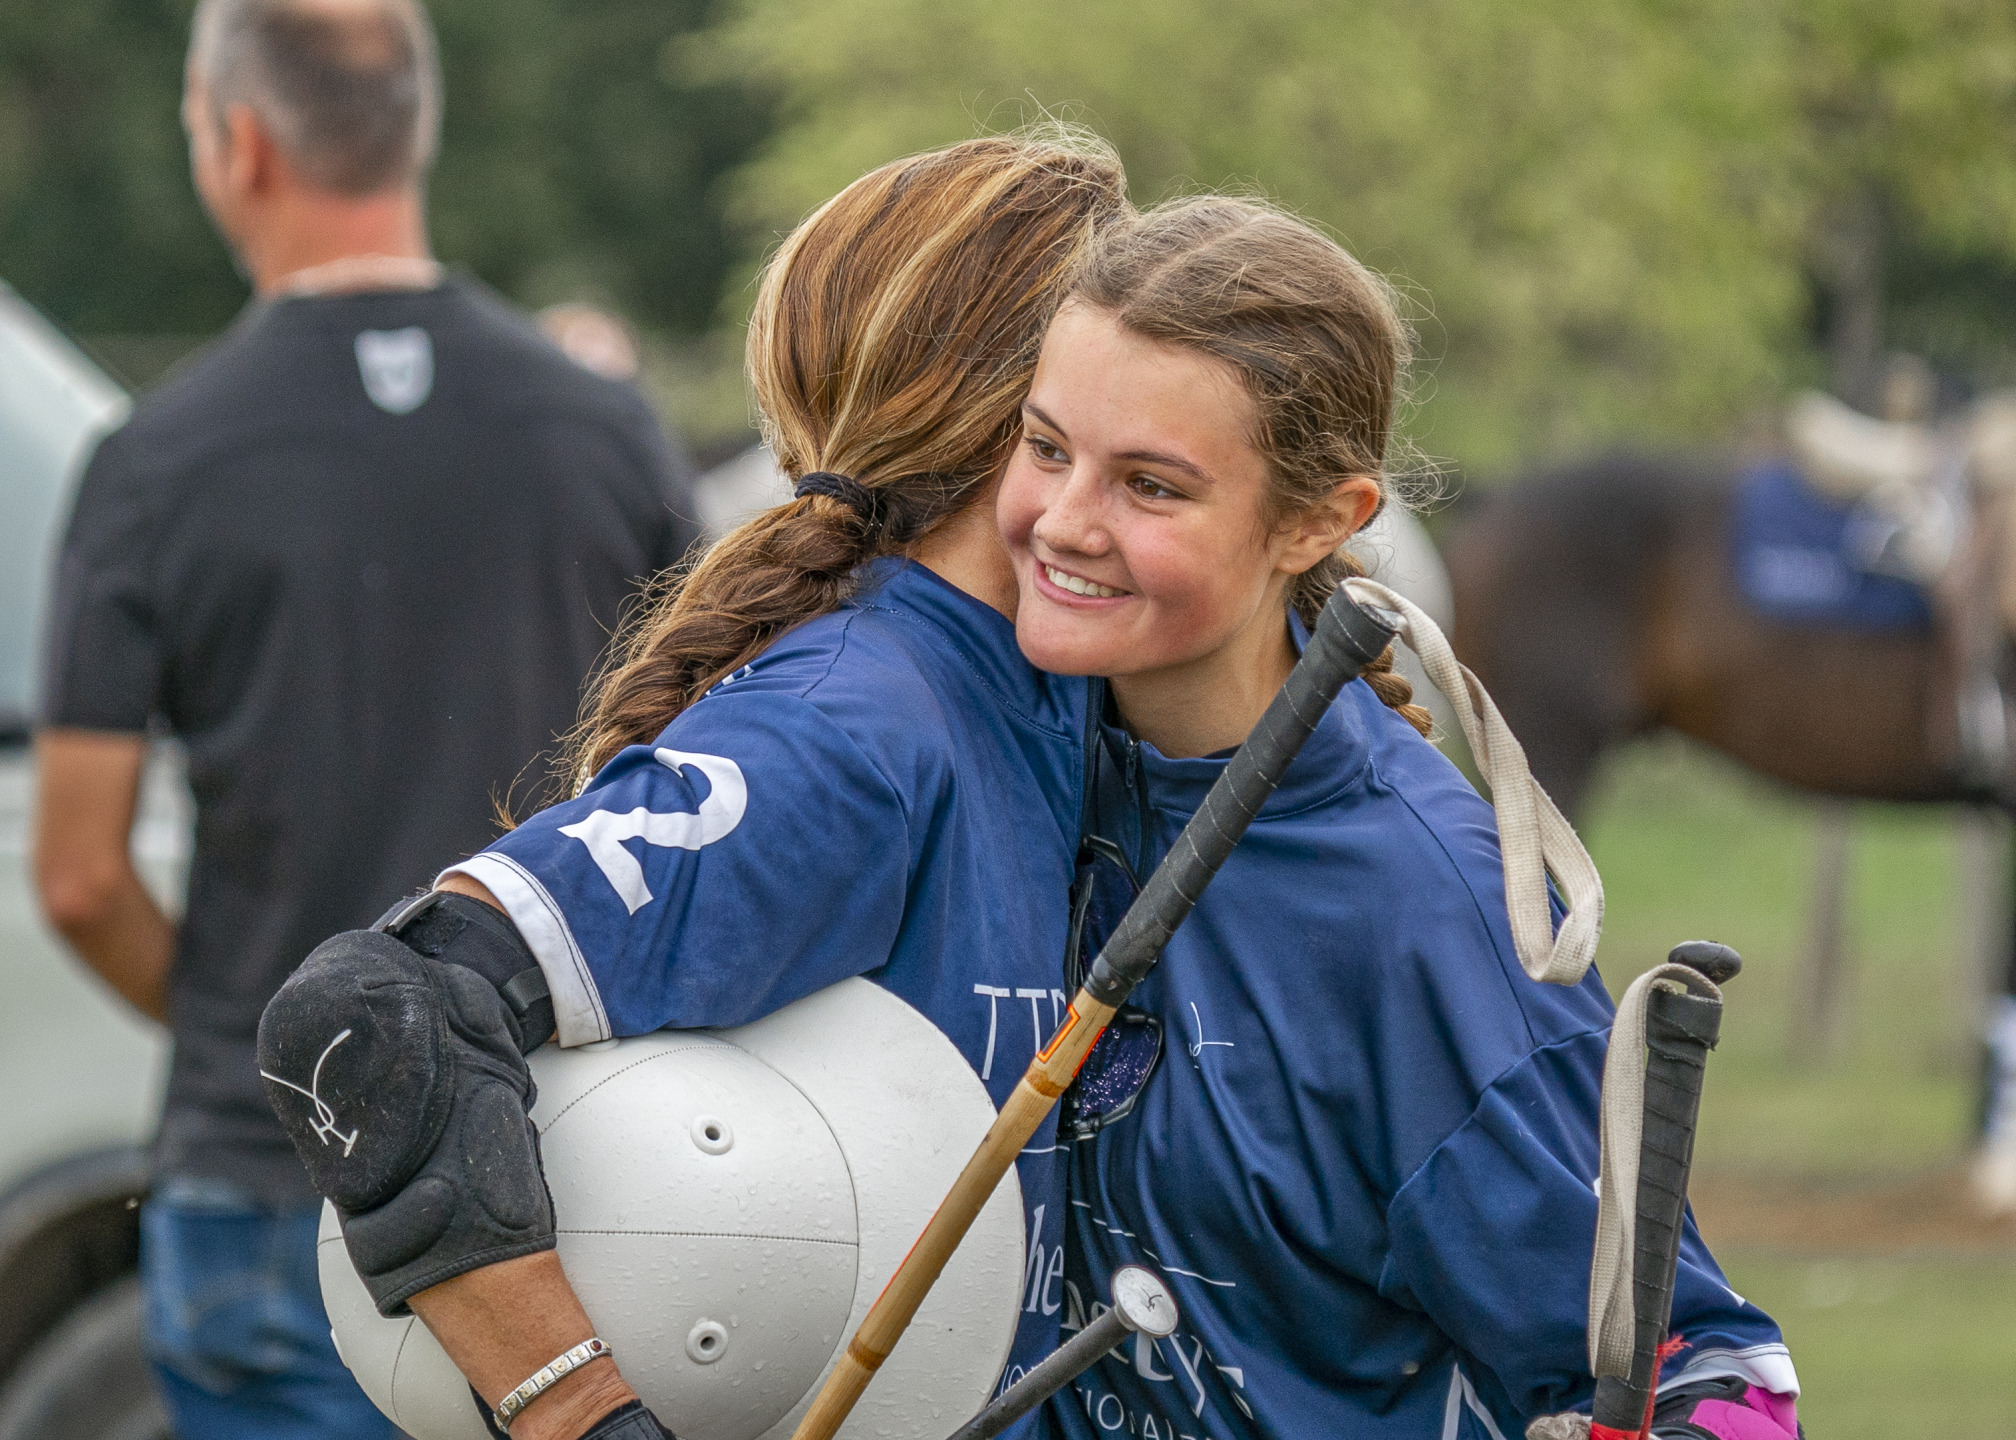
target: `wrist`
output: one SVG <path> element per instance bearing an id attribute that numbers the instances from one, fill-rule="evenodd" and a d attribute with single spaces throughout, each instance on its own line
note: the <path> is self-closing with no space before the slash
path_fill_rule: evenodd
<path id="1" fill-rule="evenodd" d="M 481 1399 L 485 1414 L 540 1369 L 597 1333 L 567 1281 L 556 1252 L 548 1251 L 475 1269 L 412 1295 L 410 1304 Z M 575 1440 L 607 1412 L 635 1396 L 617 1369 L 621 1357 L 604 1357 L 572 1369 L 527 1404 L 510 1426 L 510 1440 Z"/>
<path id="2" fill-rule="evenodd" d="M 612 1359 L 594 1362 L 575 1371 L 531 1401 L 510 1427 L 510 1440 L 577 1440 L 613 1409 L 638 1399 Z"/>

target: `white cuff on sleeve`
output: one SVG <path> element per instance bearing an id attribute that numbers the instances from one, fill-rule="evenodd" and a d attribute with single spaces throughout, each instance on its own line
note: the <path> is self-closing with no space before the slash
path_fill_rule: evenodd
<path id="1" fill-rule="evenodd" d="M 1801 1388 L 1788 1349 L 1783 1343 L 1768 1343 L 1739 1350 L 1719 1348 L 1703 1350 L 1691 1356 L 1684 1368 L 1660 1385 L 1662 1391 L 1684 1384 L 1726 1377 L 1739 1378 L 1758 1388 L 1777 1394 L 1797 1397 Z"/>
<path id="2" fill-rule="evenodd" d="M 553 1001 L 558 1043 L 565 1048 L 613 1038 L 611 1026 L 592 976 L 559 906 L 535 876 L 507 856 L 487 851 L 443 871 L 435 886 L 448 875 L 463 874 L 487 887 L 517 927 L 545 975 Z"/>

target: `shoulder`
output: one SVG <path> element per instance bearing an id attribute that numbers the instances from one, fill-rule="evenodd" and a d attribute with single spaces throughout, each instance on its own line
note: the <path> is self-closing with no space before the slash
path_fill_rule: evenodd
<path id="1" fill-rule="evenodd" d="M 669 494 L 677 511 L 690 512 L 694 466 L 682 442 L 664 426 L 638 386 L 593 373 L 561 353 L 524 314 L 474 278 L 457 275 L 444 288 L 446 317 L 437 340 L 439 368 L 463 368 L 469 379 L 455 390 L 465 403 L 502 426 L 554 435 L 575 477 L 623 475 L 627 483 L 661 503 Z M 592 437 L 593 448 L 582 448 L 581 438 Z"/>
<path id="2" fill-rule="evenodd" d="M 234 330 L 183 362 L 168 378 L 136 398 L 123 423 L 99 439 L 79 481 L 73 518 L 97 517 L 113 509 L 127 515 L 157 514 L 171 520 L 187 481 L 201 473 L 208 459 L 241 446 L 249 429 L 244 384 L 258 374 L 256 355 L 249 366 L 241 362 L 242 349 Z"/>
<path id="3" fill-rule="evenodd" d="M 1359 910 L 1349 946 L 1358 962 L 1350 968 L 1370 990 L 1410 1004 L 1428 1003 L 1510 1064 L 1532 1048 L 1608 1027 L 1611 1013 L 1607 994 L 1593 972 L 1577 987 L 1537 983 L 1521 968 L 1510 932 L 1496 812 L 1446 756 L 1359 684 L 1346 692 L 1368 737 L 1369 760 L 1361 783 L 1344 792 L 1318 819 L 1351 857 L 1353 907 Z"/>
<path id="4" fill-rule="evenodd" d="M 138 473 L 160 475 L 190 467 L 206 454 L 234 443 L 240 432 L 269 420 L 258 400 L 277 389 L 272 358 L 281 344 L 270 332 L 266 310 L 256 304 L 248 307 L 226 331 L 185 358 L 159 383 L 138 395 L 124 424 L 101 444 L 101 454 L 121 460 Z"/>
<path id="5" fill-rule="evenodd" d="M 888 618 L 850 607 L 815 618 L 787 633 L 746 666 L 724 678 L 667 728 L 666 743 L 700 732 L 737 733 L 754 729 L 771 738 L 781 751 L 801 741 L 821 751 L 821 764 L 848 757 L 882 775 L 898 791 L 913 798 L 943 782 L 951 774 L 953 741 L 944 700 Z"/>
<path id="6" fill-rule="evenodd" d="M 1523 972 L 1511 939 L 1494 811 L 1433 746 L 1368 695 L 1344 700 L 1369 737 L 1369 754 L 1362 770 L 1315 805 L 1270 824 L 1269 855 L 1279 870 L 1249 901 L 1245 929 L 1271 938 L 1266 964 L 1278 967 L 1290 950 L 1295 984 L 1283 1000 L 1283 1027 L 1315 1038 L 1346 1096 L 1374 1095 L 1382 1119 L 1381 1184 L 1396 1188 L 1501 1085 L 1555 1052 L 1579 1057 L 1601 1046 L 1610 1021 L 1610 1004 L 1594 971 L 1575 988 L 1539 984 Z"/>

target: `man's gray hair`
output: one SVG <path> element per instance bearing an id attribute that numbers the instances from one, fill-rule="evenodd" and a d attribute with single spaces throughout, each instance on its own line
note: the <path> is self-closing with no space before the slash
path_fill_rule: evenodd
<path id="1" fill-rule="evenodd" d="M 441 85 L 434 35 L 417 0 L 200 0 L 192 30 L 190 68 L 207 90 L 215 119 L 221 125 L 228 105 L 250 105 L 304 178 L 322 188 L 353 197 L 373 194 L 422 177 L 434 158 L 441 110 Z"/>

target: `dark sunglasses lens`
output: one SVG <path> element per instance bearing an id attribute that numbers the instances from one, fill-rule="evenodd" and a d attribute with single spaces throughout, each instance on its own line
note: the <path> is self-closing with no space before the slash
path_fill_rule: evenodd
<path id="1" fill-rule="evenodd" d="M 1067 1094 L 1064 1133 L 1082 1141 L 1131 1111 L 1161 1056 L 1163 1027 L 1157 1018 L 1123 1005 L 1094 1047 Z M 1141 889 L 1119 846 L 1100 837 L 1087 835 L 1082 843 L 1072 890 L 1071 929 L 1067 944 L 1066 973 L 1073 990 L 1080 985 L 1092 958 L 1117 927 Z"/>
<path id="2" fill-rule="evenodd" d="M 1125 1006 L 1113 1018 L 1087 1058 L 1070 1091 L 1066 1127 L 1073 1139 L 1084 1140 L 1131 1112 L 1160 1059 L 1163 1043 L 1162 1025 L 1157 1018 Z"/>

